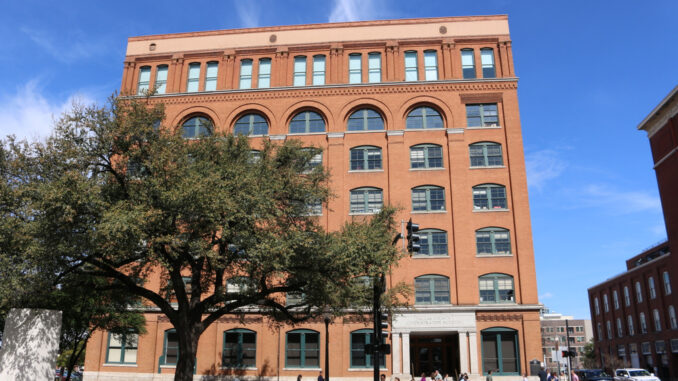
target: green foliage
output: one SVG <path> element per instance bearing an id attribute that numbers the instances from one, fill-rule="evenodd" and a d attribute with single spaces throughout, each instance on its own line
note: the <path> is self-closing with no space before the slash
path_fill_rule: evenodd
<path id="1" fill-rule="evenodd" d="M 589 369 L 598 367 L 598 362 L 593 341 L 593 339 L 584 345 L 583 349 L 582 358 L 584 367 Z"/>
<path id="2" fill-rule="evenodd" d="M 329 306 L 336 314 L 362 303 L 368 292 L 359 277 L 371 278 L 393 266 L 402 254 L 390 244 L 395 232 L 394 211 L 388 208 L 373 217 L 352 220 L 338 232 L 326 233 L 319 224 L 319 218 L 309 215 L 308 205 L 318 201 L 325 203 L 331 197 L 328 172 L 321 166 L 310 168 L 310 161 L 319 149 L 304 147 L 299 141 L 289 140 L 281 144 L 265 143 L 255 158 L 247 138 L 218 133 L 195 140 L 184 140 L 173 126 L 162 126 L 163 107 L 127 99 L 113 99 L 109 107 L 76 107 L 60 119 L 53 134 L 45 143 L 19 143 L 10 138 L 0 146 L 0 170 L 3 180 L 0 186 L 0 276 L 9 276 L 0 284 L 0 301 L 12 294 L 24 296 L 53 285 L 87 282 L 92 290 L 141 298 L 160 309 L 177 328 L 182 354 L 175 379 L 189 378 L 199 335 L 217 318 L 247 306 L 294 323 L 315 317 Z M 302 302 L 288 307 L 283 300 L 287 293 L 303 294 Z M 138 327 L 133 317 L 117 316 L 114 321 Z M 236 288 L 227 288 L 228 279 L 249 279 Z M 94 301 L 85 295 L 82 308 L 88 309 Z M 144 281 L 159 274 L 162 285 Z M 111 329 L 114 325 L 102 318 L 101 327 Z M 91 315 L 101 317 L 108 314 L 95 309 Z M 185 285 L 183 277 L 190 278 L 190 286 Z M 108 298 L 111 306 L 118 302 Z"/>

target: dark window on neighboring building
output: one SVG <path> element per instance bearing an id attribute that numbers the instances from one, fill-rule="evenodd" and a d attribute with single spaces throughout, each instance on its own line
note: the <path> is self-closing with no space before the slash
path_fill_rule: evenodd
<path id="1" fill-rule="evenodd" d="M 466 104 L 467 122 L 467 127 L 489 127 L 498 126 L 498 113 L 497 104 Z"/>
<path id="2" fill-rule="evenodd" d="M 286 336 L 285 359 L 285 367 L 294 368 L 319 368 L 319 336 L 318 332 L 307 330 L 295 330 L 287 333 Z"/>
<path id="3" fill-rule="evenodd" d="M 222 362 L 222 366 L 227 367 L 256 367 L 256 332 L 245 329 L 233 329 L 224 332 L 224 338 Z"/>
<path id="4" fill-rule="evenodd" d="M 495 375 L 516 375 L 520 374 L 519 348 L 517 331 L 506 328 L 490 328 L 481 331 L 481 343 L 483 373 L 487 374 L 491 369 Z"/>
<path id="5" fill-rule="evenodd" d="M 406 121 L 406 129 L 422 129 L 443 128 L 444 124 L 440 113 L 433 108 L 424 106 L 413 109 L 408 115 Z"/>
<path id="6" fill-rule="evenodd" d="M 362 146 L 360 147 L 356 147 L 350 150 L 350 170 L 354 171 L 369 170 L 378 170 L 382 169 L 382 157 L 381 148 L 372 146 Z"/>

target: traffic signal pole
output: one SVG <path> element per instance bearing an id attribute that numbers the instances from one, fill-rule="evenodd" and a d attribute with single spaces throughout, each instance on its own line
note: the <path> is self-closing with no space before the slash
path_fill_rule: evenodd
<path id="1" fill-rule="evenodd" d="M 372 342 L 373 354 L 372 358 L 373 366 L 373 381 L 379 381 L 380 363 L 380 344 L 382 343 L 381 324 L 381 296 L 383 288 L 385 285 L 385 278 L 383 273 L 381 273 L 378 278 L 373 283 L 373 317 L 374 321 L 372 337 Z"/>
<path id="2" fill-rule="evenodd" d="M 566 331 L 566 336 L 568 352 L 567 361 L 567 372 L 568 372 L 567 376 L 568 380 L 571 380 L 571 365 L 572 349 L 570 344 L 569 335 L 569 323 L 568 325 L 569 320 L 565 319 Z"/>

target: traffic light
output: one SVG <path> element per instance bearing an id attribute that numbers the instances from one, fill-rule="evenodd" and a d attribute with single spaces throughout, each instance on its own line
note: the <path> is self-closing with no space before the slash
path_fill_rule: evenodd
<path id="1" fill-rule="evenodd" d="M 572 348 L 574 349 L 569 350 L 569 357 L 575 357 L 577 356 L 577 352 L 576 349 Z"/>
<path id="2" fill-rule="evenodd" d="M 412 222 L 411 217 L 407 224 L 407 249 L 409 253 L 415 253 L 420 251 L 420 246 L 419 242 L 420 238 L 419 234 L 415 234 L 419 231 L 419 225 Z"/>
<path id="3" fill-rule="evenodd" d="M 388 337 L 389 333 L 388 331 L 389 325 L 388 321 L 389 317 L 387 313 L 381 312 L 380 315 L 380 323 L 381 335 L 382 339 L 384 339 Z"/>
<path id="4" fill-rule="evenodd" d="M 565 358 L 569 357 L 569 351 L 564 350 L 560 352 L 562 353 L 561 354 L 563 358 Z"/>

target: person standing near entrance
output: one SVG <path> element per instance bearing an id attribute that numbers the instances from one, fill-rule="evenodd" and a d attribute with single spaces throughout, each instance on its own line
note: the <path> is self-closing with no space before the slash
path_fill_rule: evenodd
<path id="1" fill-rule="evenodd" d="M 322 375 L 322 370 L 320 370 L 319 373 L 317 380 L 318 381 L 325 381 Z"/>
<path id="2" fill-rule="evenodd" d="M 487 375 L 486 377 L 486 381 L 492 381 L 492 370 L 489 370 Z"/>
<path id="3" fill-rule="evenodd" d="M 541 367 L 538 373 L 538 378 L 539 376 L 540 381 L 547 381 L 547 378 L 548 376 L 546 372 L 544 367 Z"/>
<path id="4" fill-rule="evenodd" d="M 442 376 L 438 370 L 435 370 L 434 376 L 434 380 L 437 381 L 442 381 Z"/>

